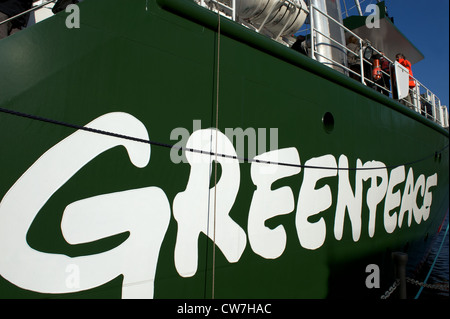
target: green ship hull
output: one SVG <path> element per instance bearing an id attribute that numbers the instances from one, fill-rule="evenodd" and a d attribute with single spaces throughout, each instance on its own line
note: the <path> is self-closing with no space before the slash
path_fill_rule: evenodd
<path id="1" fill-rule="evenodd" d="M 380 297 L 395 281 L 392 251 L 420 254 L 441 226 L 449 208 L 448 131 L 389 98 L 305 56 L 222 17 L 186 0 L 93 1 L 80 2 L 80 28 L 67 28 L 65 11 L 0 42 L 0 298 L 275 298 Z M 374 289 L 367 286 L 367 265 L 377 265 L 381 284 Z"/>

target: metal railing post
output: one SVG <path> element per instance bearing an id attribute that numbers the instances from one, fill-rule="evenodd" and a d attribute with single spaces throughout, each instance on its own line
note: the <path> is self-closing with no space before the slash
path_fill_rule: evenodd
<path id="1" fill-rule="evenodd" d="M 310 21 L 311 33 L 311 40 L 310 38 L 311 44 L 311 52 L 310 57 L 315 60 L 316 60 L 315 55 L 315 33 L 314 22 L 315 24 L 313 10 L 314 12 L 315 8 L 311 2 L 310 7 L 310 12 L 309 17 Z"/>
<path id="2" fill-rule="evenodd" d="M 365 85 L 366 83 L 364 79 L 364 65 L 363 48 L 363 41 L 362 39 L 358 37 L 359 41 L 359 49 L 360 65 L 360 69 L 361 83 Z"/>

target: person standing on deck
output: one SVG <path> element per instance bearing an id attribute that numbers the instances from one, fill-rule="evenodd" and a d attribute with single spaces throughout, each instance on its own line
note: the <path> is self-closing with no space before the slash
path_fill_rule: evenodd
<path id="1" fill-rule="evenodd" d="M 406 68 L 408 69 L 410 77 L 409 80 L 409 92 L 405 99 L 408 103 L 407 106 L 411 108 L 415 108 L 412 104 L 411 89 L 415 88 L 415 81 L 413 77 L 413 73 L 412 71 L 411 64 L 402 53 L 398 53 L 396 56 L 396 61 Z"/>

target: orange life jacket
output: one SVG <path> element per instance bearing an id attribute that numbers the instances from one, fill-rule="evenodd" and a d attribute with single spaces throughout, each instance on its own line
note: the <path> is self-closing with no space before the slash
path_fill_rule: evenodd
<path id="1" fill-rule="evenodd" d="M 398 62 L 402 65 L 408 69 L 410 75 L 409 82 L 409 87 L 411 88 L 415 87 L 415 82 L 413 78 L 413 73 L 411 68 L 411 64 L 408 60 L 400 58 Z"/>
<path id="2" fill-rule="evenodd" d="M 379 59 L 374 59 L 373 62 L 373 67 L 372 76 L 375 81 L 376 79 L 376 81 L 381 79 L 382 75 L 380 64 L 380 63 Z"/>

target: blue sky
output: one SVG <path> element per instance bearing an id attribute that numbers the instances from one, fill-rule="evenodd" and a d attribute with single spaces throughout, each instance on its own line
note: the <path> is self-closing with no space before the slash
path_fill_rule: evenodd
<path id="1" fill-rule="evenodd" d="M 449 0 L 431 0 L 427 1 L 419 0 L 385 0 L 389 16 L 394 17 L 394 24 L 410 41 L 423 54 L 425 58 L 412 66 L 414 77 L 440 98 L 442 105 L 450 106 L 449 99 Z M 360 0 L 363 11 L 367 4 L 371 3 L 375 4 L 377 0 Z M 354 0 L 345 0 L 348 8 L 354 7 Z M 351 14 L 357 14 L 356 9 L 352 9 Z"/>

